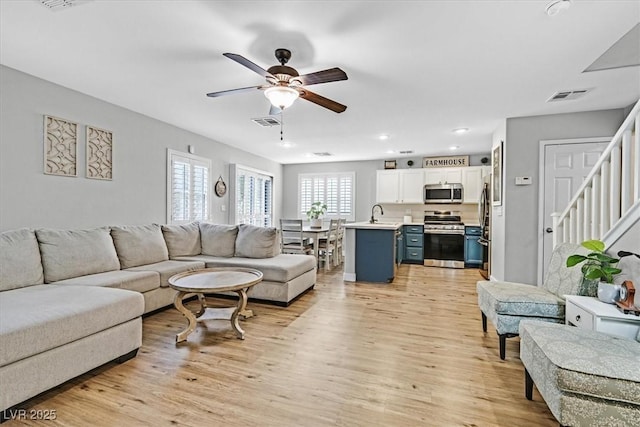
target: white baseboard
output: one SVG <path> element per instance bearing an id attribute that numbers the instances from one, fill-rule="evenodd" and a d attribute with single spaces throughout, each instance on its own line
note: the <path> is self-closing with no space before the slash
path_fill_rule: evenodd
<path id="1" fill-rule="evenodd" d="M 356 280 L 356 274 L 354 273 L 344 273 L 343 276 L 343 280 L 346 281 L 351 282 L 355 282 Z"/>

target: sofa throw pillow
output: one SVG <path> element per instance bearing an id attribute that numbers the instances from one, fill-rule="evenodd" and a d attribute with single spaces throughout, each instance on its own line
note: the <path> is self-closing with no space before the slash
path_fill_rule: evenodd
<path id="1" fill-rule="evenodd" d="M 159 223 L 139 226 L 111 226 L 111 233 L 120 263 L 121 268 L 124 269 L 168 260 L 168 250 Z"/>
<path id="2" fill-rule="evenodd" d="M 180 225 L 162 225 L 162 231 L 169 255 L 172 258 L 182 256 L 191 256 L 198 255 L 202 252 L 200 234 L 200 230 L 198 222 L 192 222 L 192 223 Z"/>
<path id="3" fill-rule="evenodd" d="M 4 291 L 44 283 L 44 278 L 38 242 L 34 231 L 29 229 L 24 228 L 10 231 L 0 234 L 0 291 Z"/>
<path id="4" fill-rule="evenodd" d="M 92 274 L 100 273 L 108 271 L 119 270 L 120 266 L 109 228 L 103 228 L 80 230 L 64 230 L 42 229 L 35 230 L 38 239 L 44 273 L 44 279 L 46 283 Z"/>
<path id="5" fill-rule="evenodd" d="M 235 256 L 239 257 L 254 258 L 270 258 L 275 256 L 279 247 L 277 240 L 277 230 L 273 228 L 260 227 L 251 225 L 242 224 L 238 226 L 238 234 L 236 239 Z"/>
<path id="6" fill-rule="evenodd" d="M 225 225 L 206 223 L 200 223 L 201 242 L 202 248 L 202 254 L 213 256 L 226 257 L 233 257 L 235 252 L 235 242 L 238 231 L 238 227 L 234 225 Z"/>

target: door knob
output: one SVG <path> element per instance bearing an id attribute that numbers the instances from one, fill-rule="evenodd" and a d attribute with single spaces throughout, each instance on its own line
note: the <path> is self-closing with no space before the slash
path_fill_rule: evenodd
<path id="1" fill-rule="evenodd" d="M 553 231 L 554 230 L 550 227 L 549 227 L 544 230 L 548 233 L 552 233 Z"/>

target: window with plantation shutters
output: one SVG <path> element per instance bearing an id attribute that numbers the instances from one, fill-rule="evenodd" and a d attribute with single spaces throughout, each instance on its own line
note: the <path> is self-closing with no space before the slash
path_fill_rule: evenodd
<path id="1" fill-rule="evenodd" d="M 167 222 L 171 224 L 187 223 L 193 221 L 207 221 L 210 217 L 210 160 L 205 158 L 175 151 L 168 149 L 168 163 L 167 167 L 168 177 L 167 187 L 168 191 L 167 200 L 168 204 L 167 211 Z"/>
<path id="2" fill-rule="evenodd" d="M 271 227 L 273 223 L 273 177 L 267 173 L 259 171 L 239 165 L 231 165 L 231 178 L 236 187 L 232 190 L 230 203 L 235 224 L 247 224 L 265 227 Z"/>
<path id="3" fill-rule="evenodd" d="M 343 218 L 347 220 L 355 220 L 353 192 L 353 188 L 355 181 L 355 172 L 345 172 L 343 173 L 307 174 L 299 174 L 298 177 L 298 205 L 299 217 L 304 218 L 312 203 L 319 201 L 327 205 L 327 210 L 324 217 L 329 219 L 334 218 Z"/>

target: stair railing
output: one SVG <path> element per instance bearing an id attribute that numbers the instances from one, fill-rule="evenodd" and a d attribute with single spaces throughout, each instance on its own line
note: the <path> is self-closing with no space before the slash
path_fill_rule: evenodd
<path id="1" fill-rule="evenodd" d="M 585 240 L 596 239 L 606 241 L 613 241 L 640 217 L 640 99 L 635 105 L 583 183 L 562 213 L 553 213 L 553 247 L 564 242 L 579 243 Z"/>

